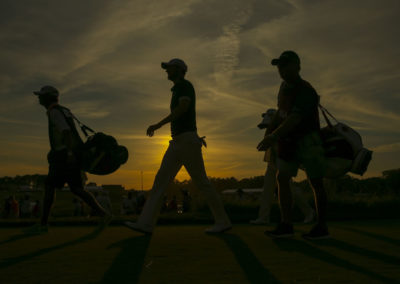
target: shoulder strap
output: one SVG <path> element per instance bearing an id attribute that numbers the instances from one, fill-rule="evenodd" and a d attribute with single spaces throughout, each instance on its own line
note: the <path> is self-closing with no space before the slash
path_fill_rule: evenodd
<path id="1" fill-rule="evenodd" d="M 318 105 L 327 123 L 329 127 L 332 127 L 332 123 L 330 121 L 327 116 L 327 114 L 332 118 L 334 119 L 336 123 L 339 123 L 335 117 L 325 108 L 320 104 Z"/>
<path id="2" fill-rule="evenodd" d="M 78 124 L 82 132 L 84 133 L 85 137 L 87 137 L 90 135 L 86 132 L 88 131 L 94 134 L 97 133 L 89 127 L 79 121 L 76 117 L 68 108 L 61 106 L 59 107 L 65 109 L 69 111 L 72 117 Z M 65 116 L 63 112 L 62 112 L 64 116 Z"/>
<path id="3" fill-rule="evenodd" d="M 84 134 L 86 138 L 87 137 L 89 136 L 87 132 L 88 131 L 94 134 L 97 133 L 89 127 L 79 121 L 76 117 L 76 116 L 71 113 L 72 116 L 78 124 L 81 129 L 81 130 Z"/>

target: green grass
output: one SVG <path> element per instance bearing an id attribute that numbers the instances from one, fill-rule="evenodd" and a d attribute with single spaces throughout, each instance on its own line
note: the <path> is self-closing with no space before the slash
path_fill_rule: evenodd
<path id="1" fill-rule="evenodd" d="M 203 233 L 205 225 L 158 226 L 152 237 L 144 236 L 120 226 L 111 226 L 99 234 L 90 226 L 52 227 L 49 233 L 42 235 L 24 235 L 20 228 L 0 228 L 0 283 L 146 283 L 167 284 L 186 283 L 192 284 L 201 283 L 275 283 L 400 283 L 400 220 L 382 220 L 358 222 L 336 222 L 329 224 L 333 239 L 313 242 L 303 240 L 300 235 L 310 229 L 310 225 L 295 225 L 296 235 L 293 239 L 273 240 L 262 234 L 266 227 L 256 227 L 245 225 L 236 225 L 230 233 L 219 236 L 210 236 Z"/>

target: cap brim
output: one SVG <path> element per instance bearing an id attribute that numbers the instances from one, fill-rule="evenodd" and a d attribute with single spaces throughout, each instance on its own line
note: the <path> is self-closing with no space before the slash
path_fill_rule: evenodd
<path id="1" fill-rule="evenodd" d="M 279 64 L 279 59 L 276 58 L 271 61 L 271 65 L 274 65 L 275 66 Z"/>
<path id="2" fill-rule="evenodd" d="M 33 91 L 34 95 L 40 96 L 41 95 L 56 96 L 56 97 L 60 94 L 56 93 L 44 92 L 37 91 Z"/>
<path id="3" fill-rule="evenodd" d="M 161 64 L 161 68 L 164 69 L 165 69 L 169 66 L 171 65 L 165 62 L 162 62 Z"/>

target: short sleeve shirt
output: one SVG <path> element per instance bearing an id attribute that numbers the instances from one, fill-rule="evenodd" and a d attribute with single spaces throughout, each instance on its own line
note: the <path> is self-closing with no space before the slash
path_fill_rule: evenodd
<path id="1" fill-rule="evenodd" d="M 284 119 L 292 113 L 300 113 L 302 116 L 302 120 L 300 126 L 293 131 L 292 135 L 297 136 L 301 136 L 306 133 L 310 132 L 314 130 L 319 130 L 320 127 L 318 111 L 319 97 L 314 88 L 306 81 L 301 79 L 294 84 L 289 84 L 285 82 L 282 82 L 278 96 L 278 107 L 280 116 Z"/>
<path id="2" fill-rule="evenodd" d="M 196 123 L 196 115 L 195 106 L 196 100 L 195 95 L 195 91 L 192 84 L 186 80 L 182 80 L 182 81 L 174 85 L 172 89 L 172 96 L 171 100 L 170 109 L 172 112 L 179 104 L 180 100 L 190 100 L 189 109 L 179 117 L 171 122 L 171 136 L 175 136 L 184 133 L 184 132 L 195 131 L 197 130 Z"/>
<path id="3" fill-rule="evenodd" d="M 49 130 L 49 135 L 51 135 L 50 139 L 53 143 L 53 147 L 56 151 L 65 149 L 67 147 L 66 146 L 63 141 L 63 131 L 65 130 L 69 130 L 71 129 L 66 120 L 64 116 L 68 117 L 72 117 L 72 115 L 68 110 L 64 109 L 61 110 L 56 108 L 52 108 L 48 113 L 49 121 L 49 128 L 51 128 L 50 132 Z M 64 115 L 60 112 L 63 111 Z"/>

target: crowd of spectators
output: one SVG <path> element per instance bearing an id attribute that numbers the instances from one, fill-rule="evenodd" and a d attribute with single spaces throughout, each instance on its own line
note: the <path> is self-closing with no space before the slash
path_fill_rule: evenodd
<path id="1" fill-rule="evenodd" d="M 4 203 L 0 204 L 0 213 L 2 218 L 36 218 L 40 216 L 41 212 L 41 205 L 39 200 L 32 200 L 28 193 L 17 200 L 13 194 L 4 199 Z M 134 215 L 139 214 L 142 210 L 146 200 L 145 194 L 143 192 L 129 191 L 127 195 L 122 197 L 120 211 L 121 215 Z M 183 199 L 179 202 L 176 195 L 173 195 L 169 201 L 166 195 L 162 205 L 162 212 L 173 212 L 184 213 L 190 211 L 191 198 L 187 190 L 182 190 Z M 112 213 L 112 207 L 108 192 L 109 191 L 103 190 L 101 191 L 95 191 L 93 195 L 102 207 L 108 212 Z M 72 201 L 72 216 L 91 216 L 95 213 L 85 211 L 85 204 L 79 198 L 75 197 Z"/>
<path id="2" fill-rule="evenodd" d="M 34 218 L 39 217 L 40 213 L 40 201 L 38 200 L 32 201 L 27 193 L 26 195 L 21 198 L 22 199 L 17 200 L 14 195 L 12 195 L 5 199 L 3 203 L 3 208 L 0 208 L 2 213 L 2 218 Z"/>

